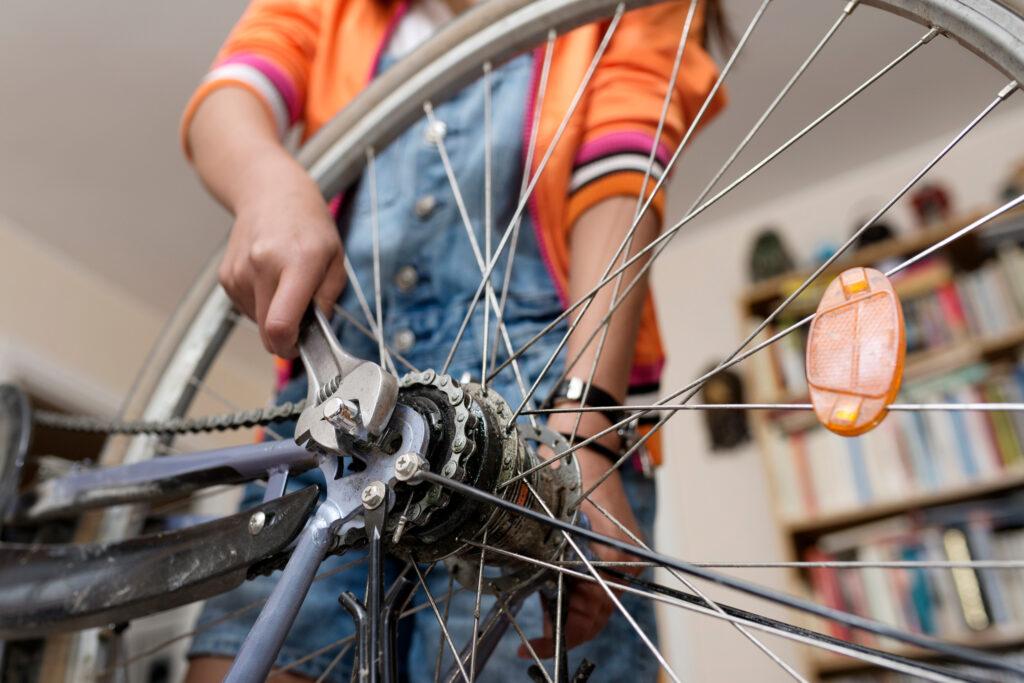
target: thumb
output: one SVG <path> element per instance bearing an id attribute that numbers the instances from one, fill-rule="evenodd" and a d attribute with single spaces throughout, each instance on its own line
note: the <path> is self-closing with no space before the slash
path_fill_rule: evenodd
<path id="1" fill-rule="evenodd" d="M 336 254 L 327 267 L 323 279 L 315 293 L 314 300 L 320 309 L 329 317 L 333 315 L 333 308 L 345 286 L 347 279 L 343 264 L 343 259 L 340 254 Z"/>

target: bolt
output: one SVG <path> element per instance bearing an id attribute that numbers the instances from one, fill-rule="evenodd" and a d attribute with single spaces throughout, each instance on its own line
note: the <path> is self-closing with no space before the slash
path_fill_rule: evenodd
<path id="1" fill-rule="evenodd" d="M 395 465 L 395 470 L 396 478 L 400 481 L 408 482 L 418 475 L 422 469 L 426 466 L 426 463 L 417 453 L 404 453 L 397 458 Z"/>
<path id="2" fill-rule="evenodd" d="M 455 462 L 449 461 L 444 467 L 442 471 L 442 476 L 448 477 L 452 477 L 455 473 L 457 466 Z"/>
<path id="3" fill-rule="evenodd" d="M 359 411 L 358 405 L 354 402 L 336 397 L 332 397 L 323 403 L 323 414 L 324 418 L 337 429 L 350 432 L 354 430 L 358 423 Z"/>
<path id="4" fill-rule="evenodd" d="M 461 401 L 463 397 L 463 392 L 460 390 L 454 390 L 448 395 L 449 403 L 453 406 L 457 406 Z"/>
<path id="5" fill-rule="evenodd" d="M 249 533 L 254 536 L 258 535 L 264 528 L 266 521 L 266 516 L 264 512 L 259 511 L 250 516 L 248 527 Z"/>
<path id="6" fill-rule="evenodd" d="M 462 452 L 466 445 L 466 441 L 464 437 L 460 435 L 454 441 L 452 447 L 454 452 Z"/>
<path id="7" fill-rule="evenodd" d="M 386 489 L 384 484 L 379 481 L 374 481 L 365 487 L 360 495 L 365 509 L 372 510 L 380 506 L 384 500 L 386 495 Z"/>

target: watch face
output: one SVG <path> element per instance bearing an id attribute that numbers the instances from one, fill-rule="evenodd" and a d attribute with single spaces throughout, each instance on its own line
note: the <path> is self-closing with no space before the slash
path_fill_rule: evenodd
<path id="1" fill-rule="evenodd" d="M 573 377 L 568 380 L 568 384 L 565 397 L 571 400 L 577 401 L 582 398 L 585 386 L 584 380 L 578 377 Z"/>

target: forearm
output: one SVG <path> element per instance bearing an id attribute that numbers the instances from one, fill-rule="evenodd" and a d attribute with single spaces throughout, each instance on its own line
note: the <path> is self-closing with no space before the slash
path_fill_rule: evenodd
<path id="1" fill-rule="evenodd" d="M 313 299 L 323 311 L 330 311 L 344 285 L 343 252 L 337 228 L 317 185 L 279 142 L 276 132 L 260 100 L 244 89 L 225 87 L 210 93 L 193 116 L 186 135 L 194 165 L 207 188 L 235 217 L 219 272 L 219 281 L 237 308 L 258 323 L 265 348 L 281 357 L 294 357 L 300 320 Z"/>
<path id="2" fill-rule="evenodd" d="M 594 368 L 593 383 L 620 400 L 624 399 L 627 389 L 641 313 L 647 290 L 646 279 L 637 284 L 622 301 L 618 302 L 608 325 L 607 336 L 598 356 L 598 349 L 601 339 L 600 325 L 613 303 L 613 294 L 620 299 L 647 259 L 642 258 L 625 270 L 618 288 L 613 281 L 601 288 L 590 305 L 568 343 L 568 360 L 579 359 L 568 373 L 586 379 Z M 629 197 L 612 197 L 594 206 L 580 217 L 573 229 L 570 256 L 569 299 L 575 301 L 586 294 L 598 283 L 633 222 L 636 200 Z M 628 256 L 634 255 L 656 237 L 659 219 L 649 212 L 640 222 L 633 237 Z M 619 267 L 623 260 L 621 254 L 614 267 Z M 596 331 L 596 339 L 587 344 Z"/>
<path id="3" fill-rule="evenodd" d="M 217 90 L 209 95 L 196 112 L 187 134 L 187 141 L 195 169 L 209 191 L 228 210 L 237 215 L 239 208 L 273 182 L 274 175 L 284 168 L 297 167 L 296 163 L 282 145 L 263 105 L 257 97 L 244 89 L 229 87 Z"/>
<path id="4" fill-rule="evenodd" d="M 611 394 L 617 402 L 623 402 L 627 391 L 640 317 L 647 290 L 645 281 L 638 283 L 618 305 L 610 319 L 606 337 L 599 351 L 602 336 L 601 325 L 611 306 L 616 287 L 613 281 L 600 289 L 567 344 L 568 361 L 579 358 L 568 371 L 568 375 L 588 379 L 593 369 L 593 385 Z M 633 221 L 636 200 L 628 197 L 613 197 L 596 205 L 581 215 L 573 229 L 570 256 L 569 292 L 572 302 L 586 295 L 601 279 Z M 556 430 L 569 433 L 575 430 L 582 438 L 596 434 L 609 426 L 608 418 L 603 413 L 552 414 L 550 423 Z M 658 225 L 656 216 L 648 215 L 641 220 L 633 237 L 629 253 L 633 255 L 656 236 Z M 639 260 L 625 270 L 615 298 L 621 298 L 628 285 L 639 272 L 646 259 Z M 609 433 L 598 439 L 601 444 L 615 451 L 623 445 L 617 434 Z M 609 464 L 600 456 L 596 456 L 600 462 L 591 462 L 587 469 L 602 474 Z M 615 267 L 622 263 L 621 254 Z M 573 404 L 561 402 L 562 407 Z"/>

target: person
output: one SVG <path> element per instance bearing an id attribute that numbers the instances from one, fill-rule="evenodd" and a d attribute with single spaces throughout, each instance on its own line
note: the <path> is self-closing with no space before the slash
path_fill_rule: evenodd
<path id="1" fill-rule="evenodd" d="M 364 318 L 353 283 L 346 283 L 344 254 L 371 305 L 381 296 L 383 333 L 391 351 L 420 369 L 441 367 L 482 276 L 442 159 L 447 154 L 478 245 L 488 224 L 495 244 L 507 226 L 520 219 L 514 253 L 500 260 L 492 278 L 498 293 L 508 281 L 503 323 L 514 349 L 528 340 L 598 281 L 633 220 L 640 194 L 651 190 L 717 78 L 717 68 L 702 46 L 707 19 L 718 5 L 698 6 L 660 139 L 654 139 L 689 2 L 667 2 L 624 13 L 566 130 L 552 149 L 523 215 L 517 216 L 527 156 L 534 176 L 609 24 L 584 25 L 556 38 L 543 99 L 537 95 L 545 48 L 516 56 L 489 73 L 490 106 L 486 109 L 483 77 L 443 103 L 433 103 L 435 120 L 422 119 L 375 156 L 372 183 L 365 178 L 329 203 L 281 141 L 297 125 L 308 139 L 375 78 L 471 3 L 464 0 L 253 0 L 184 111 L 182 144 L 204 185 L 235 217 L 219 273 L 221 284 L 239 310 L 256 321 L 266 349 L 284 360 L 295 358 L 299 322 L 310 301 L 332 314 L 340 343 L 352 354 L 377 360 L 378 343 L 346 321 Z M 612 301 L 612 287 L 603 287 L 536 393 L 573 405 L 554 381 L 561 375 L 586 379 L 594 366 L 593 391 L 620 405 L 630 392 L 655 390 L 663 359 L 650 296 L 644 283 L 631 292 L 610 322 L 607 340 L 595 366 L 596 344 L 584 345 Z M 355 551 L 325 561 L 326 578 L 315 583 L 275 664 L 288 670 L 274 680 L 350 680 L 351 656 L 341 645 L 354 627 L 336 599 L 345 589 L 362 594 L 366 563 L 343 570 L 359 552 Z M 584 658 L 598 665 L 592 680 L 655 680 L 658 666 L 633 628 L 598 585 L 579 581 L 571 587 L 565 630 L 573 672 Z M 206 603 L 190 653 L 189 682 L 221 680 L 257 614 L 240 608 L 269 595 L 274 577 L 260 577 Z M 658 451 L 652 446 L 629 462 L 590 495 L 631 533 L 650 538 L 654 517 L 654 483 L 648 475 Z M 411 681 L 432 680 L 443 659 L 452 660 L 433 612 L 424 608 L 401 622 L 402 676 Z M 449 375 L 479 377 L 483 345 L 497 345 L 497 362 L 508 357 L 491 315 L 487 339 L 480 305 L 453 357 Z M 448 632 L 461 643 L 472 633 L 473 591 L 450 591 L 450 578 L 441 563 L 427 576 L 427 588 L 446 602 Z M 529 650 L 510 630 L 492 656 L 481 680 L 523 680 Z M 516 617 L 538 657 L 554 656 L 553 629 L 539 600 L 529 600 Z M 609 433 L 578 453 L 584 487 L 609 470 L 609 456 L 623 452 L 619 434 Z M 518 360 L 524 385 L 535 381 L 567 329 L 565 320 Z M 637 228 L 632 252 L 656 237 L 665 205 L 659 190 Z M 620 600 L 652 642 L 657 636 L 652 604 L 625 594 Z M 483 119 L 489 111 L 493 134 L 490 220 L 485 220 Z M 296 362 L 283 374 L 278 401 L 304 398 L 306 382 Z M 595 531 L 629 541 L 628 534 L 587 501 L 581 506 Z M 490 383 L 515 408 L 523 396 L 523 388 L 508 368 Z M 594 434 L 610 424 L 604 412 L 587 412 L 577 425 L 580 438 Z M 552 414 L 548 424 L 557 431 L 573 432 L 576 415 Z M 379 227 L 380 292 L 373 290 L 374 225 Z M 603 561 L 630 558 L 596 544 L 591 550 Z M 725 103 L 719 93 L 703 118 L 709 120 Z M 260 490 L 252 485 L 242 505 L 259 502 Z M 644 170 L 653 148 L 656 162 L 646 186 Z M 639 271 L 642 259 L 626 271 L 624 283 Z M 287 437 L 288 424 L 273 429 Z"/>

